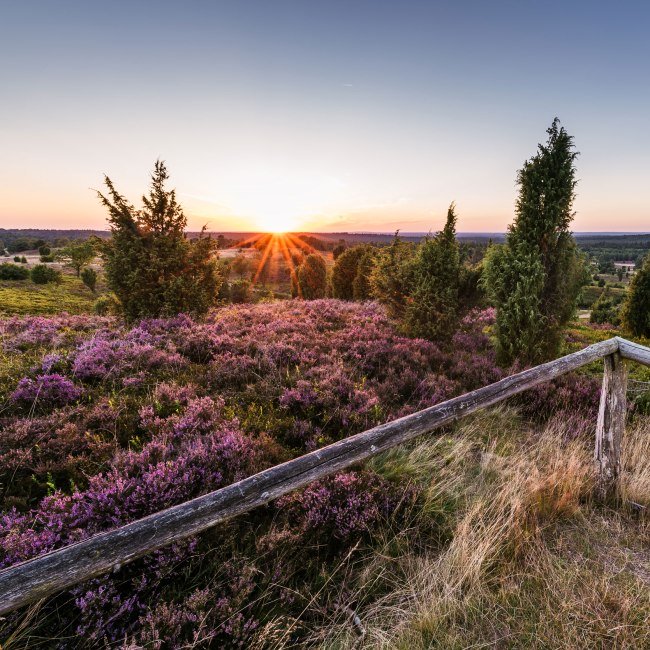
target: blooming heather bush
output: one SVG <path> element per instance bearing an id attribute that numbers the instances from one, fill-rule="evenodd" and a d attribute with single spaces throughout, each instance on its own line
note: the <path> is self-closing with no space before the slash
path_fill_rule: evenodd
<path id="1" fill-rule="evenodd" d="M 313 483 L 301 492 L 288 495 L 279 499 L 276 504 L 279 509 L 284 510 L 293 531 L 302 532 L 313 532 L 326 539 L 344 540 L 368 532 L 382 520 L 387 520 L 399 502 L 399 496 L 396 490 L 387 482 L 371 472 L 345 472 L 332 477 Z"/>
<path id="2" fill-rule="evenodd" d="M 31 348 L 45 346 L 54 347 L 75 341 L 87 334 L 104 327 L 110 327 L 113 323 L 112 319 L 77 315 L 62 314 L 54 317 L 31 316 L 25 317 L 13 317 L 0 322 L 0 334 L 4 348 L 9 351 L 24 351 Z"/>
<path id="3" fill-rule="evenodd" d="M 114 453 L 113 444 L 98 433 L 86 428 L 84 421 L 76 422 L 77 411 L 58 411 L 51 415 L 16 419 L 3 428 L 0 438 L 0 496 L 5 510 L 14 506 L 23 508 L 34 504 L 56 487 L 69 489 L 71 485 L 85 486 L 89 476 L 97 472 Z"/>
<path id="4" fill-rule="evenodd" d="M 579 422 L 586 418 L 595 425 L 601 390 L 601 378 L 582 374 L 568 374 L 560 377 L 551 382 L 545 382 L 527 391 L 517 400 L 524 414 L 538 421 L 544 421 L 559 412 L 564 413 L 566 417 L 578 418 Z M 580 427 L 576 427 L 576 431 L 581 431 Z"/>
<path id="5" fill-rule="evenodd" d="M 0 565 L 4 567 L 123 524 L 229 484 L 262 469 L 386 421 L 429 406 L 502 377 L 487 332 L 495 320 L 493 310 L 475 311 L 465 317 L 453 340 L 454 352 L 444 351 L 432 342 L 403 337 L 378 304 L 316 300 L 224 307 L 199 324 L 187 316 L 144 320 L 129 328 L 107 317 L 67 316 L 0 320 L 0 341 L 8 370 L 0 375 L 0 495 Z M 310 581 L 399 513 L 406 486 L 392 484 L 368 470 L 343 472 L 170 549 L 162 550 L 72 590 L 74 606 L 58 607 L 70 594 L 55 600 L 41 611 L 57 611 L 56 622 L 38 634 L 67 637 L 73 629 L 92 646 L 172 648 L 185 644 L 247 647 L 259 623 L 283 609 L 300 618 Z M 578 375 L 530 392 L 526 405 L 538 415 L 548 404 L 576 411 L 576 403 L 593 403 L 594 391 L 590 378 Z M 0 636 L 8 636 L 21 617 L 9 618 Z M 406 490 L 406 501 L 417 495 Z"/>
<path id="6" fill-rule="evenodd" d="M 76 401 L 81 395 L 81 391 L 72 381 L 57 373 L 51 374 L 39 375 L 34 379 L 27 377 L 21 379 L 16 390 L 12 393 L 11 398 L 14 402 L 20 402 L 34 405 L 38 403 L 50 406 L 61 406 Z"/>
<path id="7" fill-rule="evenodd" d="M 77 351 L 72 366 L 72 371 L 75 376 L 83 380 L 102 380 L 141 370 L 151 370 L 167 366 L 177 370 L 184 364 L 181 355 L 167 345 L 162 335 L 154 336 L 144 329 L 134 328 L 123 337 L 117 338 L 111 333 L 101 333 L 82 344 Z"/>

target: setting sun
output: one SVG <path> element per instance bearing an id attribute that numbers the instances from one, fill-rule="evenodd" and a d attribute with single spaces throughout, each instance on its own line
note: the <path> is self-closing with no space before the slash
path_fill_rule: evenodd
<path id="1" fill-rule="evenodd" d="M 273 233 L 288 232 L 305 229 L 314 218 L 340 197 L 343 183 L 335 178 L 315 172 L 308 172 L 293 168 L 269 171 L 269 163 L 253 165 L 249 163 L 233 170 L 223 181 L 223 187 L 213 201 L 226 207 L 232 217 L 249 222 L 252 227 L 260 231 Z"/>
<path id="2" fill-rule="evenodd" d="M 256 219 L 256 223 L 260 231 L 264 232 L 280 234 L 290 232 L 297 229 L 297 220 L 287 215 L 279 215 L 274 215 L 262 216 Z"/>

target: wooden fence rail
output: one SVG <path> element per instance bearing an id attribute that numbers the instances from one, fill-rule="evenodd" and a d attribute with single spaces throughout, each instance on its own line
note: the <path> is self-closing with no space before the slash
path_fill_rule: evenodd
<path id="1" fill-rule="evenodd" d="M 616 337 L 593 345 L 558 359 L 521 372 L 479 389 L 347 438 L 256 474 L 241 481 L 118 528 L 12 566 L 0 571 L 0 615 L 126 564 L 154 550 L 191 536 L 312 482 L 369 458 L 420 435 L 428 433 L 475 411 L 498 403 L 523 391 L 600 359 L 606 360 L 600 408 L 597 425 L 596 460 L 601 476 L 600 490 L 604 497 L 615 491 L 620 469 L 620 445 L 625 419 L 625 369 L 622 360 L 627 358 L 650 366 L 650 349 Z"/>

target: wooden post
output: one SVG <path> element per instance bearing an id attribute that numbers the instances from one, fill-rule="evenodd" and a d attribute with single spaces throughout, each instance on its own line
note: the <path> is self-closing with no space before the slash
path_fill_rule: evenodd
<path id="1" fill-rule="evenodd" d="M 627 374 L 626 368 L 620 353 L 615 353 L 604 357 L 604 373 L 596 433 L 595 458 L 598 471 L 598 496 L 603 500 L 619 498 L 620 494 L 619 478 L 621 469 L 621 448 L 622 438 L 625 427 L 627 406 L 626 402 Z"/>

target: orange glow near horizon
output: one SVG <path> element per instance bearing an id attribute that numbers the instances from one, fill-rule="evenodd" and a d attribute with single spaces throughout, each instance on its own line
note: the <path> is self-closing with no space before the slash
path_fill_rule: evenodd
<path id="1" fill-rule="evenodd" d="M 294 279 L 297 270 L 292 251 L 296 251 L 304 256 L 311 254 L 322 254 L 300 238 L 302 236 L 292 233 L 280 233 L 274 232 L 256 234 L 236 244 L 232 248 L 236 249 L 245 246 L 250 246 L 260 251 L 261 256 L 253 273 L 252 284 L 256 285 L 261 279 L 266 270 L 270 275 L 277 266 L 279 257 L 283 260 L 289 270 L 290 278 Z"/>

